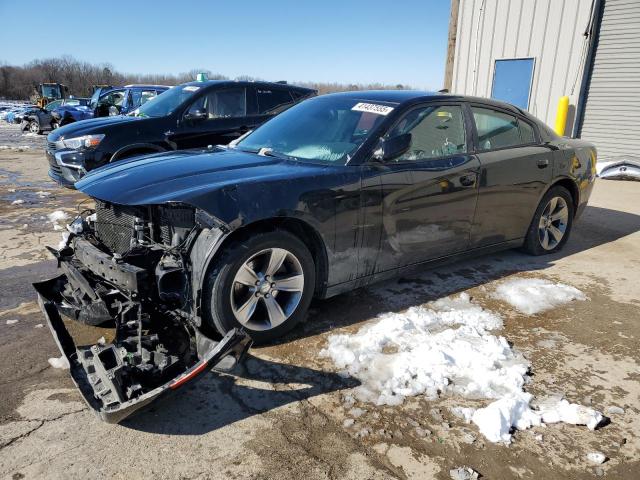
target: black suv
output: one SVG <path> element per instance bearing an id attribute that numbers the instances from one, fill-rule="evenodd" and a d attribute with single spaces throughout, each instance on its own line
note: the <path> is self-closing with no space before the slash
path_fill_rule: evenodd
<path id="1" fill-rule="evenodd" d="M 315 90 L 278 83 L 238 81 L 207 81 L 188 83 L 174 87 L 150 100 L 130 114 L 80 121 L 57 129 L 48 135 L 46 153 L 50 165 L 49 176 L 63 186 L 71 187 L 87 172 L 109 163 L 131 157 L 149 153 L 226 144 L 301 100 L 316 95 Z"/>

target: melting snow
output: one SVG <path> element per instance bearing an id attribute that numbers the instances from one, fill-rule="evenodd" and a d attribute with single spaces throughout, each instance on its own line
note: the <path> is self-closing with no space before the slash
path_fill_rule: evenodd
<path id="1" fill-rule="evenodd" d="M 18 320 L 12 319 L 6 321 L 6 325 L 12 325 L 18 323 Z"/>
<path id="2" fill-rule="evenodd" d="M 24 202 L 24 200 L 20 199 L 18 199 L 11 202 L 12 205 L 16 205 L 23 204 Z"/>
<path id="3" fill-rule="evenodd" d="M 606 457 L 603 453 L 599 452 L 591 452 L 587 454 L 587 459 L 591 462 L 595 464 L 601 464 L 605 462 L 606 458 Z"/>
<path id="4" fill-rule="evenodd" d="M 495 298 L 505 301 L 515 308 L 523 313 L 530 315 L 553 308 L 560 305 L 576 300 L 586 300 L 587 298 L 585 294 L 574 287 L 559 283 L 555 283 L 542 279 L 524 279 L 520 278 L 506 281 L 500 284 L 496 289 L 494 294 Z"/>
<path id="5" fill-rule="evenodd" d="M 69 218 L 67 213 L 61 210 L 57 210 L 47 215 L 48 218 L 50 222 L 56 224 L 57 222 L 66 220 Z"/>
<path id="6" fill-rule="evenodd" d="M 67 359 L 63 354 L 61 357 L 57 358 L 49 358 L 48 361 L 50 365 L 54 368 L 61 369 L 69 369 L 70 367 L 69 363 Z"/>
<path id="7" fill-rule="evenodd" d="M 544 423 L 562 422 L 587 425 L 591 429 L 595 428 L 603 418 L 599 412 L 567 401 L 561 398 L 551 398 L 539 403 L 537 410 L 531 407 L 533 396 L 522 389 L 528 381 L 529 364 L 519 353 L 511 348 L 505 338 L 489 332 L 502 328 L 502 320 L 498 315 L 472 303 L 469 296 L 464 293 L 455 298 L 443 298 L 429 305 L 413 307 L 403 312 L 383 314 L 375 323 L 364 326 L 356 334 L 337 334 L 329 336 L 327 346 L 320 354 L 331 358 L 338 368 L 362 382 L 352 393 L 358 400 L 383 405 L 400 405 L 407 396 L 423 395 L 433 400 L 441 393 L 454 393 L 465 397 L 493 400 L 487 407 L 478 409 L 454 407 L 455 414 L 476 425 L 484 436 L 492 442 L 510 442 L 512 426 L 520 430 Z"/>
<path id="8" fill-rule="evenodd" d="M 65 248 L 67 242 L 70 235 L 69 232 L 63 232 L 61 236 L 61 240 L 58 245 L 57 248 L 59 250 L 63 250 L 61 249 Z"/>

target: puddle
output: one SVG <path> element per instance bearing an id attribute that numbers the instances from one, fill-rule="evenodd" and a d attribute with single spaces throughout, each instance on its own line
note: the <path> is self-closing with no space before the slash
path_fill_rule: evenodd
<path id="1" fill-rule="evenodd" d="M 6 169 L 0 168 L 0 186 L 16 186 L 33 187 L 45 190 L 52 187 L 51 181 L 42 181 L 42 182 L 30 180 L 25 180 L 27 181 L 21 179 L 22 175 L 21 173 L 11 171 Z"/>

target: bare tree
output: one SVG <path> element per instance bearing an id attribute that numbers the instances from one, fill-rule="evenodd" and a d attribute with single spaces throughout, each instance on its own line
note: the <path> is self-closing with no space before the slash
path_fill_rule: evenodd
<path id="1" fill-rule="evenodd" d="M 54 58 L 37 59 L 22 66 L 13 66 L 5 64 L 0 64 L 0 98 L 19 100 L 26 100 L 33 94 L 36 86 L 40 83 L 52 82 L 65 84 L 69 89 L 69 93 L 78 97 L 84 97 L 91 96 L 93 85 L 123 85 L 133 83 L 144 83 L 168 85 L 176 85 L 190 81 L 195 80 L 198 73 L 205 73 L 209 79 L 229 79 L 225 76 L 206 69 L 191 69 L 190 71 L 177 74 L 135 74 L 118 72 L 111 64 L 92 64 L 88 62 L 80 61 L 70 56 Z M 294 82 L 295 84 L 316 89 L 321 94 L 340 91 L 367 89 L 400 89 L 409 88 L 401 84 L 393 85 L 385 85 L 377 83 L 365 84 L 351 84 L 308 82 Z M 261 79 L 242 74 L 235 79 L 254 81 Z"/>

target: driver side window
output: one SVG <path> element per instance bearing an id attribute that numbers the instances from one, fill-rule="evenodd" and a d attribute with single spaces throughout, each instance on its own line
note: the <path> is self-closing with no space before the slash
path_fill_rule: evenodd
<path id="1" fill-rule="evenodd" d="M 415 109 L 407 113 L 391 131 L 387 136 L 389 138 L 408 133 L 412 135 L 410 147 L 407 152 L 392 161 L 396 162 L 419 161 L 449 156 L 467 152 L 464 118 L 461 106 L 442 106 L 432 105 Z"/>

